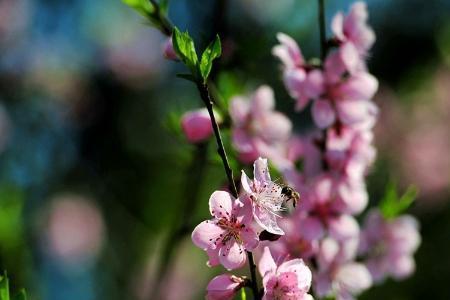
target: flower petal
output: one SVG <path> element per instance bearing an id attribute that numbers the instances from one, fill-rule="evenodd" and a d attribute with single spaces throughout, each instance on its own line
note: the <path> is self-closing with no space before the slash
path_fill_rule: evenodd
<path id="1" fill-rule="evenodd" d="M 219 257 L 219 247 L 214 248 L 216 249 L 212 249 L 208 248 L 206 251 L 207 255 L 208 255 L 209 259 L 207 262 L 207 266 L 212 267 L 216 266 L 220 264 Z"/>
<path id="2" fill-rule="evenodd" d="M 273 89 L 266 85 L 262 85 L 264 86 L 261 86 L 253 93 L 251 103 L 251 108 L 252 114 L 258 116 L 263 115 L 273 110 L 275 105 L 274 94 Z"/>
<path id="3" fill-rule="evenodd" d="M 230 218 L 233 207 L 234 202 L 235 200 L 233 196 L 229 193 L 224 191 L 215 191 L 211 196 L 209 200 L 209 206 L 211 215 L 212 215 L 219 219 L 224 217 L 228 219 Z"/>
<path id="4" fill-rule="evenodd" d="M 275 234 L 280 235 L 284 235 L 284 231 L 278 226 L 277 221 L 277 216 L 267 210 L 256 205 L 254 205 L 253 216 L 254 214 L 255 219 L 260 226 L 269 232 Z"/>
<path id="5" fill-rule="evenodd" d="M 258 246 L 259 242 L 258 236 L 257 235 L 255 231 L 248 225 L 241 230 L 241 238 L 243 242 L 243 245 L 246 250 L 250 251 L 254 249 Z"/>
<path id="6" fill-rule="evenodd" d="M 269 248 L 267 246 L 265 247 L 264 248 L 263 253 L 258 264 L 258 269 L 262 277 L 266 277 L 269 274 L 274 274 L 277 268 L 276 264 L 273 258 Z"/>
<path id="7" fill-rule="evenodd" d="M 328 100 L 326 100 L 318 99 L 314 101 L 312 108 L 312 115 L 316 125 L 320 128 L 323 129 L 328 127 L 332 125 L 335 121 L 335 114 L 334 110 L 332 106 Z"/>
<path id="8" fill-rule="evenodd" d="M 297 286 L 304 294 L 308 291 L 311 285 L 312 278 L 312 274 L 310 269 L 305 265 L 302 259 L 294 259 L 285 262 L 280 265 L 277 270 L 277 273 L 294 272 L 297 276 Z"/>
<path id="9" fill-rule="evenodd" d="M 195 227 L 192 233 L 191 237 L 194 244 L 198 247 L 204 249 L 210 248 L 212 249 L 216 248 L 216 239 L 226 231 L 218 226 L 212 221 L 208 220 L 209 221 L 204 221 Z"/>
<path id="10" fill-rule="evenodd" d="M 246 261 L 246 253 L 242 245 L 238 243 L 232 238 L 224 245 L 220 248 L 219 253 L 219 261 L 226 269 L 230 270 L 238 268 L 244 265 Z"/>
<path id="11" fill-rule="evenodd" d="M 254 162 L 254 177 L 257 181 L 262 182 L 266 182 L 271 181 L 271 180 L 268 168 L 268 163 L 267 159 L 264 159 L 260 157 Z"/>

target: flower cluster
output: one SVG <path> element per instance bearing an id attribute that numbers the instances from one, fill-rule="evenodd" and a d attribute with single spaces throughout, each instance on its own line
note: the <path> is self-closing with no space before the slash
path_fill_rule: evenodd
<path id="1" fill-rule="evenodd" d="M 267 159 L 258 158 L 254 163 L 254 179 L 250 180 L 244 172 L 242 172 L 242 192 L 238 199 L 234 198 L 228 191 L 215 191 L 211 196 L 209 202 L 210 212 L 213 219 L 202 222 L 194 230 L 192 234 L 192 240 L 197 247 L 204 249 L 209 257 L 208 266 L 222 265 L 229 270 L 240 268 L 245 264 L 247 252 L 255 249 L 260 243 L 258 232 L 266 231 L 275 235 L 284 235 L 283 231 L 278 225 L 278 221 L 281 217 L 281 213 L 286 210 L 285 203 L 288 198 L 283 192 L 283 187 L 272 181 L 269 172 Z M 266 299 L 276 299 L 284 295 L 288 297 L 308 297 L 307 293 L 311 284 L 311 272 L 301 259 L 287 260 L 283 262 L 277 267 L 267 247 L 260 261 L 260 272 L 263 277 Z M 246 284 L 246 279 L 232 275 L 223 274 L 214 278 L 209 284 L 207 290 L 207 299 L 232 299 L 235 293 Z"/>
<path id="2" fill-rule="evenodd" d="M 373 127 L 376 122 L 378 109 L 372 99 L 378 88 L 378 80 L 368 72 L 367 59 L 376 36 L 367 23 L 368 15 L 365 3 L 356 2 L 347 15 L 339 13 L 333 18 L 331 26 L 333 36 L 327 43 L 329 49 L 321 64 L 310 63 L 304 58 L 300 48 L 292 38 L 282 33 L 277 34 L 279 44 L 273 48 L 273 54 L 282 61 L 283 80 L 289 95 L 294 99 L 297 112 L 309 107 L 317 130 L 302 136 L 293 133 L 291 120 L 275 109 L 274 93 L 268 85 L 259 88 L 248 98 L 239 95 L 230 100 L 231 138 L 238 158 L 244 165 L 254 161 L 254 178 L 250 179 L 243 171 L 241 177 L 241 193 L 237 199 L 227 192 L 215 191 L 210 198 L 210 212 L 213 218 L 198 225 L 192 235 L 193 243 L 207 252 L 210 266 L 221 265 L 230 270 L 242 267 L 246 261 L 246 252 L 253 251 L 260 256 L 258 265 L 264 289 L 264 299 L 311 299 L 310 286 L 315 297 L 334 297 L 338 299 L 350 299 L 389 276 L 400 280 L 415 271 L 413 255 L 420 242 L 417 223 L 412 216 L 398 216 L 388 219 L 375 209 L 368 214 L 362 230 L 355 217 L 363 212 L 368 204 L 366 176 L 375 159 L 376 151 L 373 145 Z M 240 288 L 250 285 L 247 278 L 225 274 L 214 278 L 207 287 L 207 299 L 231 299 Z M 183 126 L 189 140 L 195 141 L 195 135 L 207 137 L 211 132 L 209 125 L 193 133 L 184 127 L 190 122 L 184 122 Z M 275 183 L 270 177 L 267 158 L 270 160 L 288 186 Z M 302 195 L 300 203 L 294 210 L 287 209 L 286 203 L 298 194 Z"/>

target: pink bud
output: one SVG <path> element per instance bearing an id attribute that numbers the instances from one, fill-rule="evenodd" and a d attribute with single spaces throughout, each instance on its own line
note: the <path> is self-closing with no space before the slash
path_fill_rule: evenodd
<path id="1" fill-rule="evenodd" d="M 215 277 L 210 281 L 207 287 L 207 291 L 206 300 L 230 300 L 234 297 L 236 292 L 241 288 L 245 281 L 241 278 L 233 275 L 226 274 L 222 274 Z"/>
<path id="2" fill-rule="evenodd" d="M 172 37 L 170 37 L 166 39 L 163 45 L 163 50 L 164 56 L 166 59 L 175 60 L 178 58 L 174 50 L 172 42 Z"/>
<path id="3" fill-rule="evenodd" d="M 208 113 L 206 109 L 198 110 L 187 112 L 182 116 L 181 122 L 181 126 L 184 133 L 187 139 L 191 143 L 196 143 L 201 142 L 207 139 L 212 135 L 213 131 L 210 118 Z"/>

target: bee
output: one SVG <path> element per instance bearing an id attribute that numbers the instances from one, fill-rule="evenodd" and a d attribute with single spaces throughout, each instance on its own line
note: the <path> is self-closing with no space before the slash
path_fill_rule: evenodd
<path id="1" fill-rule="evenodd" d="M 293 202 L 293 207 L 296 207 L 297 204 L 300 199 L 300 194 L 297 192 L 292 188 L 286 185 L 282 186 L 281 194 L 285 197 L 286 197 L 286 202 L 292 200 Z"/>

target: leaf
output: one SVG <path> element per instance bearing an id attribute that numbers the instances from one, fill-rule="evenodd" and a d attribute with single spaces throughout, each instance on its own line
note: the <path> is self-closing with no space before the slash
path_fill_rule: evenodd
<path id="1" fill-rule="evenodd" d="M 206 49 L 204 51 L 201 58 L 200 67 L 200 72 L 202 76 L 203 80 L 205 84 L 212 68 L 212 64 L 213 60 L 219 57 L 220 57 L 222 52 L 220 39 L 218 35 L 216 35 L 216 37 L 214 41 L 210 43 Z"/>
<path id="2" fill-rule="evenodd" d="M 385 194 L 383 198 L 380 203 L 379 207 L 382 214 L 386 219 L 391 219 L 396 217 L 408 209 L 414 201 L 417 196 L 418 192 L 416 186 L 410 186 L 406 191 L 401 197 L 398 196 L 396 183 L 391 182 L 386 186 Z"/>
<path id="3" fill-rule="evenodd" d="M 195 50 L 195 46 L 193 41 L 188 32 L 180 32 L 178 28 L 175 27 L 173 33 L 172 41 L 174 49 L 178 56 L 185 65 L 190 69 L 192 74 L 194 78 L 198 78 L 198 58 Z"/>
<path id="4" fill-rule="evenodd" d="M 3 276 L 0 279 L 0 300 L 10 300 L 9 291 L 9 284 L 6 271 L 5 271 Z"/>
<path id="5" fill-rule="evenodd" d="M 246 294 L 245 288 L 241 288 L 241 300 L 246 300 L 247 299 Z"/>
<path id="6" fill-rule="evenodd" d="M 123 3 L 134 9 L 142 15 L 146 17 L 150 17 L 154 11 L 154 7 L 153 6 L 149 1 L 145 0 L 122 0 Z"/>

